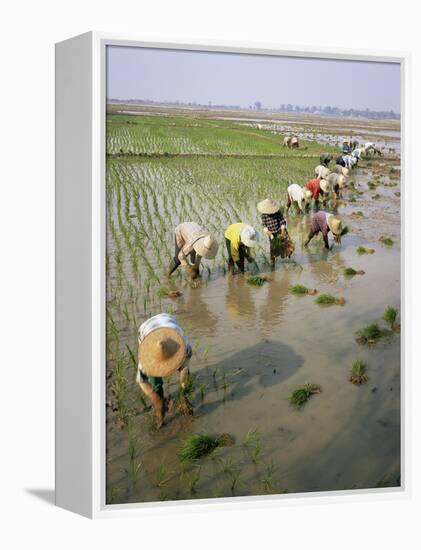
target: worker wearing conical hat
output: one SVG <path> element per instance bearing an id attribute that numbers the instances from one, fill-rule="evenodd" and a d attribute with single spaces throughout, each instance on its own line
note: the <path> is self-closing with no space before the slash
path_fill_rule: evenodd
<path id="1" fill-rule="evenodd" d="M 163 383 L 163 378 L 169 376 L 178 371 L 181 388 L 184 388 L 189 373 L 188 368 L 188 363 L 192 353 L 192 349 L 187 337 L 177 322 L 174 316 L 163 313 L 150 318 L 140 326 L 138 340 L 138 367 L 136 380 L 144 394 L 150 399 L 157 421 L 158 429 L 162 426 L 168 407 L 169 400 L 164 398 Z"/>
<path id="2" fill-rule="evenodd" d="M 280 256 L 283 258 L 286 256 L 290 257 L 295 248 L 289 238 L 288 234 L 286 221 L 281 211 L 280 205 L 275 201 L 269 198 L 268 198 L 258 203 L 257 208 L 261 215 L 262 226 L 264 227 L 263 232 L 268 236 L 270 244 L 270 253 L 272 269 L 275 268 L 276 257 Z"/>
<path id="3" fill-rule="evenodd" d="M 194 222 L 184 222 L 175 227 L 175 251 L 174 256 L 168 268 L 168 275 L 170 275 L 181 265 L 185 268 L 193 279 L 199 275 L 200 262 L 202 258 L 209 259 L 215 258 L 218 250 L 218 244 L 210 233 L 198 224 Z M 190 257 L 192 263 L 188 262 Z"/>
<path id="4" fill-rule="evenodd" d="M 337 216 L 324 211 L 320 211 L 312 215 L 309 236 L 304 246 L 308 245 L 312 238 L 320 232 L 322 233 L 325 246 L 325 248 L 329 249 L 328 233 L 331 232 L 336 243 L 341 244 L 341 237 L 343 229 L 342 224 L 342 220 Z"/>

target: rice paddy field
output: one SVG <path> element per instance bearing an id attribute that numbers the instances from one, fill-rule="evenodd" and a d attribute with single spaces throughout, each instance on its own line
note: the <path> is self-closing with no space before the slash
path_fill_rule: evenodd
<path id="1" fill-rule="evenodd" d="M 190 110 L 110 106 L 107 118 L 107 258 L 107 396 L 107 504 L 338 490 L 399 486 L 400 482 L 400 191 L 399 127 L 392 122 L 304 119 L 277 120 L 267 115 L 251 120 L 242 113 L 206 113 Z M 228 276 L 224 232 L 228 225 L 242 220 L 262 230 L 256 204 L 267 196 L 286 203 L 286 188 L 291 182 L 303 185 L 312 178 L 321 152 L 339 153 L 338 143 L 343 135 L 366 136 L 383 147 L 386 156 L 364 160 L 353 172 L 341 199 L 323 207 L 339 214 L 350 230 L 340 245 L 327 252 L 318 236 L 305 249 L 311 211 L 302 216 L 291 208 L 287 226 L 296 248 L 291 259 L 278 259 L 275 272 L 270 270 L 268 240 L 263 236 L 247 275 Z M 189 392 L 195 415 L 184 416 L 174 408 L 158 431 L 148 401 L 136 384 L 138 326 L 150 316 L 163 312 L 173 313 L 193 343 Z M 183 221 L 196 221 L 217 236 L 220 245 L 216 260 L 202 262 L 202 280 L 193 284 L 180 267 L 169 279 L 165 272 L 174 252 L 174 228 Z M 301 147 L 295 151 L 281 146 L 286 131 L 299 133 Z M 191 442 L 203 443 L 197 435 L 205 435 L 203 455 L 188 460 Z M 165 395 L 178 396 L 177 375 L 165 380 Z M 249 285 L 249 276 L 265 276 L 264 285 Z M 379 331 L 368 329 L 363 340 L 358 332 L 377 323 Z M 397 310 L 393 323 L 386 322 L 394 316 L 386 308 Z"/>

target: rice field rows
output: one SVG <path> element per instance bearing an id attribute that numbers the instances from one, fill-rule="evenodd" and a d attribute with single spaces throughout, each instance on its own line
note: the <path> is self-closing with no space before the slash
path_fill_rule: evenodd
<path id="1" fill-rule="evenodd" d="M 107 155 L 183 154 L 257 155 L 268 154 L 278 155 L 293 154 L 299 155 L 302 150 L 293 150 L 281 147 L 281 135 L 246 127 L 242 124 L 219 120 L 215 121 L 210 120 L 196 119 L 189 117 L 137 117 L 121 115 L 109 115 L 107 119 Z M 302 144 L 305 152 L 317 154 L 319 147 L 314 143 L 307 141 Z"/>

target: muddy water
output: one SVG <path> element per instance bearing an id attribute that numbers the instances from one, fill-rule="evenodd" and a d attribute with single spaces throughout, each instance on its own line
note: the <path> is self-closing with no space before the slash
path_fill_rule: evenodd
<path id="1" fill-rule="evenodd" d="M 276 272 L 266 272 L 271 281 L 260 287 L 250 286 L 243 275 L 227 276 L 217 269 L 196 288 L 184 288 L 182 297 L 176 300 L 165 299 L 162 306 L 172 309 L 194 344 L 191 372 L 200 375 L 200 382 L 206 386 L 203 399 L 197 391 L 193 399 L 195 414 L 193 418 L 184 418 L 177 412 L 168 415 L 166 424 L 158 433 L 154 429 L 150 412 L 143 412 L 141 405 L 132 426 L 140 440 L 137 458 L 140 472 L 135 482 L 129 474 L 128 430 L 110 421 L 107 445 L 107 487 L 115 491 L 112 502 L 129 502 L 262 494 L 266 492 L 301 492 L 366 488 L 399 484 L 400 466 L 400 336 L 396 333 L 374 346 L 362 346 L 355 341 L 355 332 L 367 324 L 379 320 L 386 306 L 400 307 L 400 200 L 395 194 L 399 187 L 379 186 L 374 192 L 368 189 L 367 182 L 373 176 L 361 167 L 353 176 L 360 194 L 353 204 L 347 200 L 353 192 L 347 190 L 335 209 L 351 229 L 340 245 L 326 252 L 321 238 L 314 238 L 307 249 L 301 246 L 308 231 L 310 215 L 289 217 L 288 227 L 296 246 L 294 261 L 278 260 Z M 236 438 L 235 447 L 221 449 L 219 460 L 203 459 L 200 471 L 196 466 L 184 472 L 176 456 L 181 441 L 190 434 L 228 432 Z M 345 306 L 318 306 L 312 296 L 296 297 L 289 292 L 289 287 L 298 283 L 345 298 Z M 290 392 L 307 381 L 323 388 L 298 412 L 287 402 Z M 358 358 L 368 365 L 369 382 L 359 388 L 348 382 L 351 365 Z M 258 430 L 262 450 L 255 464 L 241 443 L 250 429 Z M 345 266 L 366 271 L 364 276 L 345 277 L 343 273 Z M 358 256 L 355 248 L 360 244 L 375 249 L 375 254 Z M 385 233 L 396 241 L 392 247 L 383 246 L 378 239 Z M 175 394 L 177 386 L 175 378 L 166 387 L 166 394 Z M 231 473 L 234 468 L 241 474 L 234 488 Z M 360 219 L 351 214 L 361 210 L 365 216 Z M 200 479 L 191 489 L 195 473 Z M 260 243 L 268 252 L 268 241 Z"/>

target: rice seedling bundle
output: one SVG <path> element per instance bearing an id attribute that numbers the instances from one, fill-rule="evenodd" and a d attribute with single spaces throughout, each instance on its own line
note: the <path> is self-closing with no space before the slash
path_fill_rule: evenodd
<path id="1" fill-rule="evenodd" d="M 386 335 L 385 331 L 381 329 L 377 323 L 372 323 L 357 331 L 356 336 L 357 341 L 362 344 L 373 344 L 377 342 Z"/>
<path id="2" fill-rule="evenodd" d="M 360 360 L 354 361 L 351 371 L 349 381 L 355 385 L 362 385 L 368 381 L 368 376 L 366 373 L 366 365 Z"/>
<path id="3" fill-rule="evenodd" d="M 363 275 L 366 273 L 362 270 L 355 270 L 355 269 L 351 267 L 348 267 L 344 269 L 344 273 L 346 276 Z"/>
<path id="4" fill-rule="evenodd" d="M 291 293 L 299 296 L 308 295 L 314 295 L 318 293 L 317 289 L 310 289 L 303 285 L 299 284 L 298 284 L 291 287 L 290 290 Z"/>
<path id="5" fill-rule="evenodd" d="M 382 235 L 379 239 L 379 241 L 383 244 L 387 246 L 393 246 L 394 242 L 392 238 L 388 237 L 389 236 Z"/>
<path id="6" fill-rule="evenodd" d="M 320 305 L 344 305 L 345 303 L 345 299 L 343 298 L 338 298 L 330 294 L 324 293 L 321 294 L 316 297 L 315 302 Z"/>
<path id="7" fill-rule="evenodd" d="M 312 395 L 321 393 L 321 387 L 315 384 L 306 383 L 301 387 L 293 391 L 289 397 L 289 400 L 292 405 L 298 408 L 300 408 L 309 400 Z"/>
<path id="8" fill-rule="evenodd" d="M 207 434 L 193 434 L 184 441 L 178 453 L 179 458 L 183 462 L 197 460 L 212 453 L 218 446 L 227 446 L 233 444 L 233 438 L 228 434 L 223 434 L 217 437 Z"/>
<path id="9" fill-rule="evenodd" d="M 256 276 L 251 276 L 247 278 L 247 283 L 254 286 L 261 286 L 266 282 L 268 282 L 268 278 L 263 276 L 255 275 Z"/>
<path id="10" fill-rule="evenodd" d="M 389 324 L 393 331 L 396 327 L 396 320 L 398 315 L 398 311 L 395 308 L 388 306 L 384 312 L 382 318 L 385 322 Z"/>

